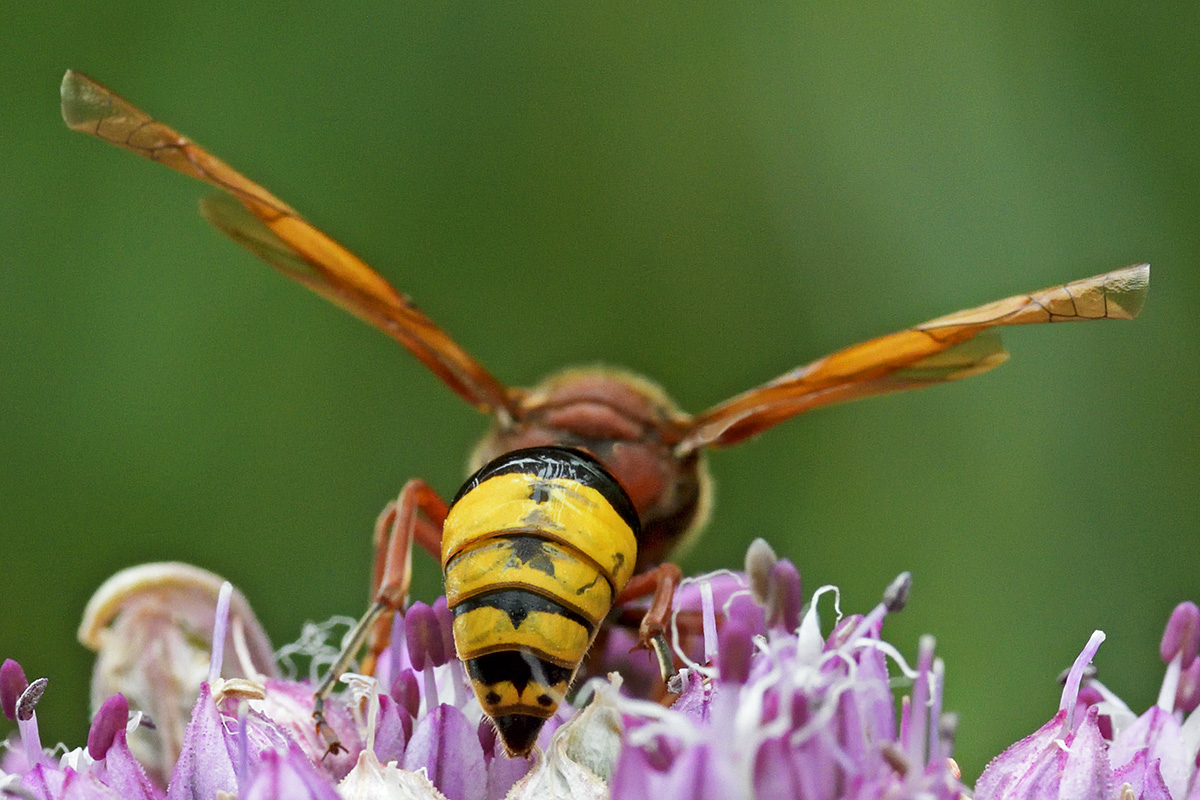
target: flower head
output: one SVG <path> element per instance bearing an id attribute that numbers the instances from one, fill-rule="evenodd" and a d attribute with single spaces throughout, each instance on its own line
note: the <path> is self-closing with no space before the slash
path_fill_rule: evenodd
<path id="1" fill-rule="evenodd" d="M 703 650 L 716 658 L 711 664 L 690 663 L 679 680 L 680 697 L 670 709 L 633 699 L 624 701 L 626 737 L 613 777 L 612 797 L 715 798 L 801 797 L 806 798 L 931 798 L 953 800 L 963 792 L 944 734 L 941 714 L 942 666 L 933 656 L 933 638 L 922 639 L 917 669 L 910 669 L 896 650 L 879 638 L 884 616 L 902 606 L 911 580 L 906 574 L 890 587 L 884 601 L 866 615 L 841 618 L 827 637 L 822 636 L 818 610 L 820 596 L 838 593 L 833 587 L 820 588 L 799 620 L 799 575 L 789 563 L 766 558 L 751 563 L 744 591 L 765 605 L 765 633 L 734 617 L 705 623 L 705 631 L 719 631 Z M 907 697 L 897 726 L 887 665 L 890 658 L 913 683 L 911 702 Z M 704 603 L 705 618 L 714 612 L 716 604 Z"/>
<path id="2" fill-rule="evenodd" d="M 1200 690 L 1200 608 L 1189 602 L 1178 605 L 1169 618 L 1159 651 L 1167 666 L 1157 703 L 1138 717 L 1088 669 L 1105 635 L 1096 631 L 1067 674 L 1058 713 L 1036 732 L 1012 746 L 990 763 L 976 785 L 976 800 L 996 800 L 1100 798 L 1104 800 L 1192 800 L 1200 796 L 1196 765 L 1200 746 L 1200 715 L 1195 711 Z"/>
<path id="3" fill-rule="evenodd" d="M 142 712 L 152 723 L 130 733 L 130 747 L 159 783 L 166 783 L 183 746 L 184 733 L 202 682 L 207 678 L 217 617 L 214 612 L 223 579 L 209 571 L 185 564 L 169 562 L 141 565 L 120 571 L 105 582 L 88 602 L 78 633 L 80 642 L 97 653 L 91 691 L 93 715 L 108 698 L 119 692 L 127 699 L 131 709 Z M 222 678 L 259 678 L 276 676 L 271 644 L 244 596 L 235 589 L 229 597 L 229 609 L 223 624 L 222 647 L 238 654 L 220 664 Z"/>
<path id="4" fill-rule="evenodd" d="M 346 752 L 328 753 L 312 722 L 313 682 L 277 678 L 245 601 L 226 584 L 210 592 L 213 576 L 178 565 L 150 565 L 107 585 L 89 607 L 88 624 L 99 648 L 97 685 L 122 685 L 99 701 L 88 743 L 55 761 L 41 748 L 32 711 L 46 682 L 29 682 L 15 662 L 0 667 L 0 709 L 17 717 L 21 737 L 4 762 L 0 788 L 49 800 L 122 796 L 148 800 L 291 797 L 309 800 L 368 797 L 431 800 L 487 800 L 539 798 L 735 798 L 774 797 L 953 800 L 962 792 L 950 753 L 951 726 L 941 712 L 942 667 L 930 637 L 922 640 L 914 668 L 880 638 L 884 618 L 903 606 L 911 580 L 904 574 L 868 614 L 840 619 L 823 635 L 817 607 L 838 590 L 823 586 L 804 608 L 799 571 L 760 542 L 750 548 L 745 573 L 724 572 L 686 580 L 677 594 L 671 636 L 682 670 L 669 686 L 653 688 L 657 667 L 630 657 L 624 630 L 614 628 L 592 664 L 593 678 L 545 724 L 531 759 L 508 758 L 455 656 L 445 601 L 413 607 L 393 620 L 391 643 L 378 660 L 375 678 L 347 675 L 351 688 L 326 702 L 325 716 Z M 913 685 L 897 721 L 888 663 Z M 176 712 L 187 691 L 179 683 L 154 680 L 163 674 L 196 681 L 189 711 Z M 160 729 L 179 720 L 177 758 Z M 184 592 L 184 613 L 170 611 L 169 593 Z M 129 745 L 145 728 L 153 731 L 150 748 Z M 300 650 L 329 663 L 310 639 Z M 203 639 L 188 635 L 207 613 Z M 147 708 L 164 719 L 148 728 Z"/>
<path id="5" fill-rule="evenodd" d="M 0 706 L 18 721 L 19 745 L 10 744 L 0 774 L 0 791 L 10 794 L 31 796 L 42 800 L 57 800 L 61 798 L 128 798 L 132 800 L 162 800 L 163 793 L 135 758 L 127 743 L 127 734 L 141 724 L 141 714 L 130 715 L 126 699 L 118 694 L 108 699 L 94 719 L 89 733 L 87 747 L 67 750 L 57 759 L 43 748 L 37 728 L 35 710 L 49 683 L 44 677 L 26 684 L 23 669 L 14 661 L 8 659 L 0 669 Z"/>

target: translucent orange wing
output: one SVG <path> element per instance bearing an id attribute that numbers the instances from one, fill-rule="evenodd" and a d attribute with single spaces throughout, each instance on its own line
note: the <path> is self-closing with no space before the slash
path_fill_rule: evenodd
<path id="1" fill-rule="evenodd" d="M 857 344 L 787 373 L 763 385 L 728 400 L 695 417 L 676 450 L 685 453 L 706 445 L 727 446 L 741 441 L 795 415 L 814 408 L 878 394 L 923 387 L 986 372 L 1004 362 L 1008 356 L 1000 341 L 998 326 L 1098 319 L 1133 319 L 1141 309 L 1148 288 L 1149 266 L 1144 263 L 1026 295 L 1019 295 L 929 321 L 909 329 Z"/>
<path id="2" fill-rule="evenodd" d="M 87 133 L 217 187 L 228 193 L 202 201 L 202 212 L 213 225 L 287 275 L 377 327 L 401 343 L 459 395 L 483 412 L 512 416 L 517 410 L 518 391 L 504 386 L 407 299 L 355 255 L 303 219 L 295 210 L 209 153 L 100 84 L 79 73 L 67 71 L 61 89 L 63 118 L 71 129 Z"/>

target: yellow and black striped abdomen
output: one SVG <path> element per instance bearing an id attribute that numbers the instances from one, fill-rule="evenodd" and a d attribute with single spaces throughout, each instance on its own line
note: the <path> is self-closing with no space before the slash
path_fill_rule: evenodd
<path id="1" fill-rule="evenodd" d="M 450 507 L 443 531 L 442 558 L 448 603 L 454 615 L 454 637 L 459 657 L 465 662 L 477 696 L 510 753 L 523 755 L 531 749 L 543 722 L 555 712 L 614 599 L 632 575 L 637 553 L 638 518 L 626 493 L 595 459 L 579 451 L 556 447 L 539 447 L 507 453 L 479 470 L 462 488 Z"/>

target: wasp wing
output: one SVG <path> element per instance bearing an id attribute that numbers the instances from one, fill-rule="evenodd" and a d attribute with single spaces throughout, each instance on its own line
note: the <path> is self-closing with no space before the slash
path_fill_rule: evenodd
<path id="1" fill-rule="evenodd" d="M 1142 307 L 1148 287 L 1149 265 L 1141 264 L 1025 295 L 1019 295 L 939 318 L 899 332 L 857 344 L 796 369 L 695 416 L 676 450 L 683 453 L 708 445 L 723 446 L 735 444 L 793 416 L 817 407 L 879 394 L 923 387 L 986 372 L 1004 362 L 1008 356 L 1000 341 L 998 326 L 1098 319 L 1133 319 Z"/>
<path id="2" fill-rule="evenodd" d="M 498 381 L 401 293 L 347 249 L 303 219 L 294 209 L 214 156 L 85 75 L 68 70 L 61 86 L 63 118 L 71 129 L 87 133 L 217 187 L 228 193 L 202 202 L 202 212 L 213 225 L 284 273 L 377 327 L 401 343 L 460 396 L 485 413 L 515 414 L 517 393 Z"/>

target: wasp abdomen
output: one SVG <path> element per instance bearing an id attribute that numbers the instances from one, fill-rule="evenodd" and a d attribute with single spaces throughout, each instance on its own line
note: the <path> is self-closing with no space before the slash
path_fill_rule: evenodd
<path id="1" fill-rule="evenodd" d="M 555 712 L 616 595 L 630 579 L 636 562 L 638 521 L 631 502 L 613 478 L 590 456 L 567 448 L 542 447 L 508 453 L 485 466 L 469 480 L 452 503 L 443 531 L 442 556 L 448 604 L 454 613 L 454 636 L 459 658 L 465 662 L 477 696 L 511 754 L 528 754 L 544 721 Z"/>

